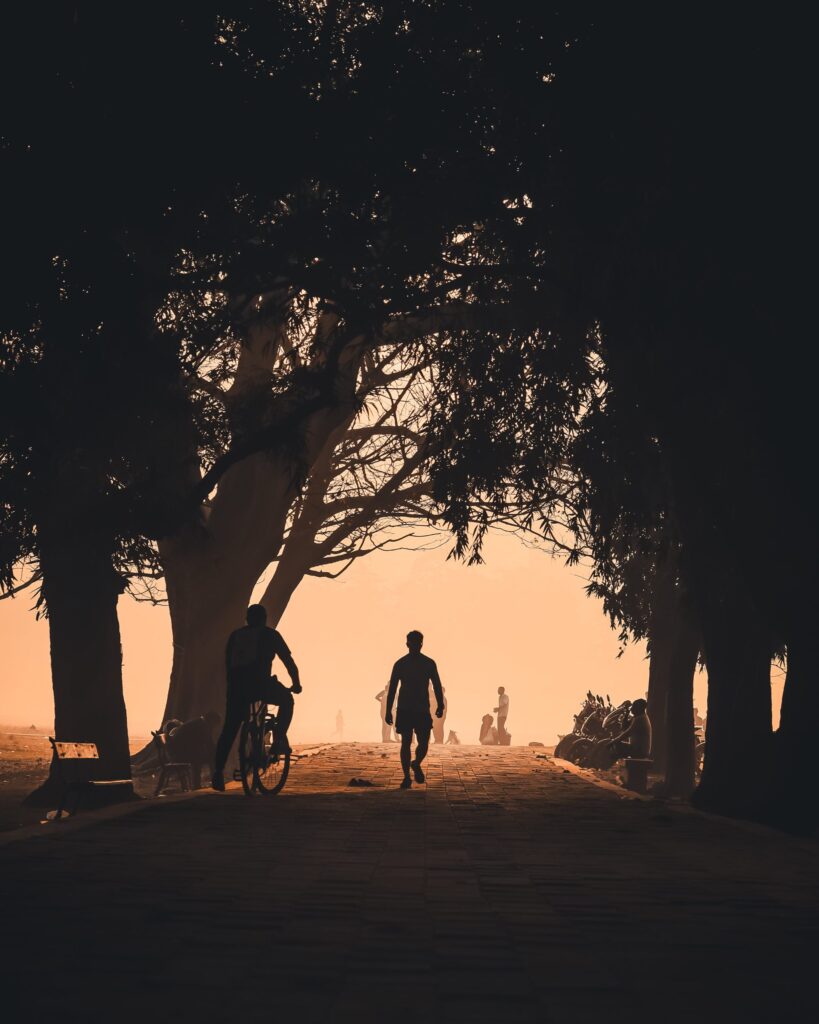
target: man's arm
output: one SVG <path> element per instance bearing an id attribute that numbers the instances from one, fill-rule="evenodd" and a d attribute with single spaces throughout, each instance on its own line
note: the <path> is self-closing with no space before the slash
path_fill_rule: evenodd
<path id="1" fill-rule="evenodd" d="M 432 666 L 430 672 L 430 677 L 432 682 L 434 694 L 437 702 L 436 717 L 441 718 L 443 713 L 444 700 L 442 686 L 438 672 L 436 663 L 432 660 Z"/>
<path id="2" fill-rule="evenodd" d="M 392 709 L 399 681 L 399 673 L 398 664 L 396 663 L 393 668 L 388 687 L 387 702 L 385 721 L 388 725 L 392 725 Z"/>
<path id="3" fill-rule="evenodd" d="M 289 648 L 279 633 L 275 630 L 275 645 L 276 653 L 279 657 L 287 670 L 292 682 L 292 692 L 299 693 L 303 690 L 300 681 L 299 672 Z"/>

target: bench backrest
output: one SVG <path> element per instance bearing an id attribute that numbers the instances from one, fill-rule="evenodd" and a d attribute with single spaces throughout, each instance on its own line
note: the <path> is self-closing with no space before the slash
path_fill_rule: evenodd
<path id="1" fill-rule="evenodd" d="M 96 744 L 88 742 L 58 741 L 49 737 L 54 754 L 54 763 L 59 775 L 66 786 L 81 784 L 99 779 L 102 771 L 102 764 Z"/>
<path id="2" fill-rule="evenodd" d="M 61 760 L 73 759 L 99 760 L 99 755 L 96 743 L 77 742 L 57 741 L 50 737 L 50 742 L 57 758 Z"/>

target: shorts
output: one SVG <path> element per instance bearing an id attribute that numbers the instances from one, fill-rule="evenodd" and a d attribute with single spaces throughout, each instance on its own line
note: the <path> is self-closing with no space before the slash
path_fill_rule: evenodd
<path id="1" fill-rule="evenodd" d="M 432 717 L 428 710 L 403 709 L 399 707 L 397 711 L 395 730 L 400 736 L 404 734 L 411 735 L 413 730 L 419 738 L 423 736 L 429 737 L 432 729 Z"/>
<path id="2" fill-rule="evenodd" d="M 240 704 L 246 709 L 251 703 L 261 701 L 277 706 L 281 704 L 282 698 L 287 699 L 290 695 L 290 691 L 275 675 L 265 680 L 258 681 L 239 678 L 228 679 L 228 703 Z"/>

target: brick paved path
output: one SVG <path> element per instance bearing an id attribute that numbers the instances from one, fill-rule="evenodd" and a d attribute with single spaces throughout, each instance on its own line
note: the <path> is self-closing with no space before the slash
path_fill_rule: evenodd
<path id="1" fill-rule="evenodd" d="M 237 1021 L 474 1022 L 768 1022 L 816 1020 L 819 884 L 816 844 L 606 793 L 526 749 L 446 748 L 430 757 L 427 786 L 400 793 L 396 748 L 345 743 L 295 765 L 287 790 L 278 798 L 248 800 L 236 792 L 150 806 L 122 817 L 63 832 L 1 846 L 3 1011 L 23 1000 L 6 1020 L 40 1021 L 56 1011 L 63 1020 L 169 1022 Z M 346 784 L 352 776 L 369 777 L 377 786 L 352 790 Z"/>

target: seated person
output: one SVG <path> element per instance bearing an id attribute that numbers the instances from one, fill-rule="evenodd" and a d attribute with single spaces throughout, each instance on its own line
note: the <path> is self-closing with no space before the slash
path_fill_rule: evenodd
<path id="1" fill-rule="evenodd" d="M 220 716 L 211 710 L 205 715 L 183 723 L 175 720 L 169 729 L 166 722 L 167 747 L 170 759 L 175 762 L 190 763 L 194 788 L 200 788 L 202 767 L 206 767 L 208 774 L 212 771 L 216 740 L 216 733 L 221 722 Z"/>
<path id="2" fill-rule="evenodd" d="M 493 723 L 494 720 L 492 715 L 487 714 L 483 716 L 480 731 L 479 742 L 484 745 L 498 745 L 498 732 Z"/>
<path id="3" fill-rule="evenodd" d="M 643 699 L 636 699 L 631 706 L 631 718 L 625 730 L 610 742 L 618 757 L 637 758 L 648 758 L 651 752 L 652 738 L 652 728 L 647 712 L 647 702 Z"/>

